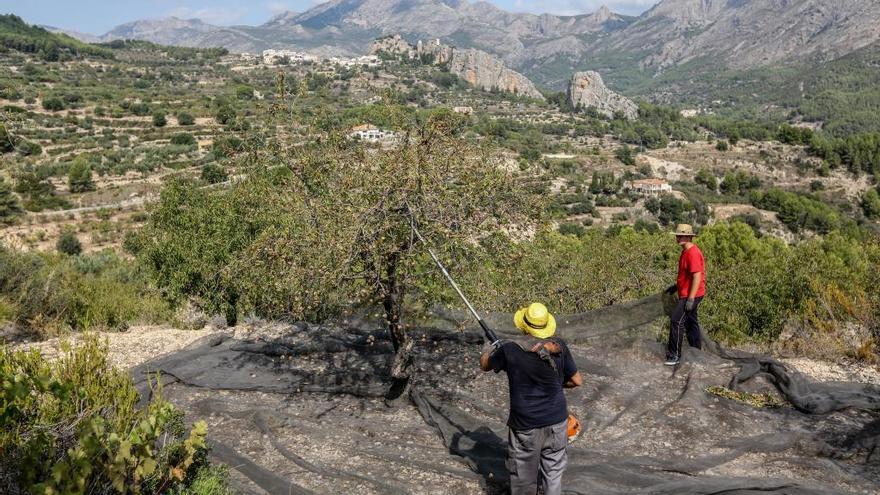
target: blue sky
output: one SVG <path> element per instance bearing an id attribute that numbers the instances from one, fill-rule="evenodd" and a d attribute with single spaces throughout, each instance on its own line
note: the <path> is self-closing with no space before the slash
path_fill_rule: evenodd
<path id="1" fill-rule="evenodd" d="M 102 34 L 117 25 L 138 19 L 174 16 L 185 18 L 199 18 L 207 22 L 219 25 L 242 24 L 256 25 L 264 22 L 275 14 L 286 10 L 303 11 L 321 2 L 317 0 L 274 0 L 270 1 L 220 0 L 143 0 L 131 1 L 109 0 L 0 0 L 0 13 L 15 13 L 31 23 L 48 25 L 95 34 Z M 626 14 L 639 14 L 654 4 L 656 0 L 488 0 L 500 7 L 511 11 L 540 13 L 545 12 L 568 15 L 592 12 L 605 3 L 614 11 Z"/>

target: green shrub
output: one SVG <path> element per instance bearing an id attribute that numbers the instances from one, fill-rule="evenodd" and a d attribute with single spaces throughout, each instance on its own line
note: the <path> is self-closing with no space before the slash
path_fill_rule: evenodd
<path id="1" fill-rule="evenodd" d="M 868 218 L 875 219 L 880 218 L 880 195 L 876 189 L 868 189 L 863 195 L 861 201 L 861 205 L 865 214 Z"/>
<path id="2" fill-rule="evenodd" d="M 75 233 L 68 231 L 60 236 L 56 244 L 56 249 L 61 253 L 71 256 L 79 255 L 82 251 L 82 247 L 80 242 Z"/>
<path id="3" fill-rule="evenodd" d="M 729 145 L 728 141 L 724 140 L 719 140 L 716 144 L 716 146 L 715 146 L 718 151 L 725 152 L 729 150 Z"/>
<path id="4" fill-rule="evenodd" d="M 225 106 L 218 109 L 216 116 L 217 122 L 222 125 L 225 125 L 231 122 L 236 118 L 236 114 L 235 110 L 227 106 Z"/>
<path id="5" fill-rule="evenodd" d="M 236 97 L 241 100 L 252 100 L 254 97 L 254 88 L 250 86 L 246 85 L 240 85 L 236 87 L 235 92 Z"/>
<path id="6" fill-rule="evenodd" d="M 59 98 L 55 97 L 51 97 L 43 100 L 42 105 L 45 110 L 55 112 L 63 110 L 65 107 L 64 102 Z"/>
<path id="7" fill-rule="evenodd" d="M 795 233 L 804 230 L 810 230 L 821 234 L 825 234 L 844 227 L 846 223 L 835 209 L 820 201 L 802 195 L 773 188 L 765 192 L 754 192 L 751 197 L 752 204 L 759 208 L 765 209 L 777 212 L 779 220 Z"/>
<path id="8" fill-rule="evenodd" d="M 167 123 L 166 113 L 162 111 L 157 111 L 153 113 L 152 118 L 153 125 L 156 127 L 164 127 Z"/>
<path id="9" fill-rule="evenodd" d="M 41 335 L 48 335 L 65 328 L 77 330 L 100 329 L 120 329 L 134 321 L 157 322 L 170 318 L 171 308 L 150 286 L 136 267 L 112 253 L 83 254 L 73 257 L 43 253 L 26 253 L 0 247 L 0 298 L 17 309 L 13 320 L 22 327 Z"/>
<path id="10" fill-rule="evenodd" d="M 68 174 L 68 184 L 71 192 L 76 193 L 80 193 L 95 190 L 96 186 L 92 178 L 92 170 L 91 165 L 86 155 L 79 155 L 73 162 L 70 167 Z"/>
<path id="11" fill-rule="evenodd" d="M 174 145 L 191 146 L 196 145 L 196 140 L 192 134 L 188 133 L 177 133 L 170 138 L 170 143 Z"/>
<path id="12" fill-rule="evenodd" d="M 130 105 L 129 109 L 134 115 L 139 116 L 147 116 L 150 112 L 150 106 L 145 103 L 138 103 Z"/>
<path id="13" fill-rule="evenodd" d="M 179 126 L 191 126 L 195 124 L 195 119 L 191 114 L 187 113 L 179 113 L 177 116 Z"/>
<path id="14" fill-rule="evenodd" d="M 717 179 L 713 173 L 707 169 L 700 169 L 696 175 L 694 180 L 697 184 L 701 184 L 711 191 L 715 192 L 718 187 L 718 183 Z"/>
<path id="15" fill-rule="evenodd" d="M 183 413 L 161 398 L 161 388 L 147 408 L 137 409 L 139 396 L 128 373 L 114 368 L 107 359 L 107 347 L 93 335 L 85 338 L 80 345 L 66 348 L 61 356 L 54 362 L 44 358 L 38 351 L 13 351 L 5 347 L 0 348 L 0 375 L 3 379 L 0 395 L 0 449 L 4 454 L 0 460 L 0 488 L 4 492 L 58 493 L 71 494 L 98 493 L 182 493 L 181 489 L 195 483 L 216 487 L 219 493 L 227 493 L 222 473 L 207 464 L 206 423 L 198 421 L 187 434 Z"/>
<path id="16" fill-rule="evenodd" d="M 201 180 L 209 184 L 215 184 L 223 182 L 227 180 L 228 176 L 223 166 L 216 164 L 210 163 L 202 166 L 201 176 Z"/>
<path id="17" fill-rule="evenodd" d="M 623 164 L 633 166 L 631 165 L 635 165 L 635 156 L 631 148 L 627 145 L 624 145 L 615 151 L 615 155 Z"/>
<path id="18" fill-rule="evenodd" d="M 559 226 L 559 233 L 565 235 L 569 235 L 573 236 L 578 237 L 584 234 L 586 230 L 583 225 L 575 223 L 564 223 Z"/>
<path id="19" fill-rule="evenodd" d="M 46 179 L 40 177 L 32 172 L 23 172 L 16 175 L 15 192 L 24 195 L 23 207 L 29 211 L 40 211 L 51 208 L 60 208 L 67 207 L 68 203 L 62 198 L 56 195 L 54 185 Z"/>

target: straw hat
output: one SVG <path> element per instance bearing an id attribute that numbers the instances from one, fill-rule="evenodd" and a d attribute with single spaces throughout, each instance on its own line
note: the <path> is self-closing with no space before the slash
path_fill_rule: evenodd
<path id="1" fill-rule="evenodd" d="M 514 318 L 514 322 L 517 328 L 526 333 L 538 338 L 544 339 L 553 336 L 556 330 L 556 321 L 552 314 L 550 314 L 545 305 L 540 303 L 532 303 L 527 308 L 522 308 L 515 313 Z"/>
<path id="2" fill-rule="evenodd" d="M 686 236 L 695 237 L 696 235 L 692 226 L 688 224 L 678 224 L 675 230 L 674 235 L 679 236 Z"/>

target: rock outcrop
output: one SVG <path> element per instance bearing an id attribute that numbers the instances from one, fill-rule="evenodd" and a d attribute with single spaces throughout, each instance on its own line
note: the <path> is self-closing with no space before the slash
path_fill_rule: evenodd
<path id="1" fill-rule="evenodd" d="M 415 58 L 417 54 L 413 46 L 408 43 L 399 35 L 393 35 L 375 39 L 370 45 L 370 55 L 377 55 L 384 53 L 396 55 L 402 55 L 411 58 Z"/>
<path id="2" fill-rule="evenodd" d="M 485 90 L 497 90 L 535 99 L 544 100 L 543 96 L 530 80 L 521 74 L 508 68 L 501 59 L 480 50 L 472 49 L 458 49 L 441 43 L 439 38 L 428 42 L 418 41 L 415 46 L 408 43 L 399 34 L 375 40 L 370 47 L 371 54 L 387 53 L 412 58 L 420 58 L 424 61 L 438 65 L 447 63 L 451 73 L 455 74 L 472 86 Z"/>
<path id="3" fill-rule="evenodd" d="M 498 90 L 522 96 L 543 100 L 544 98 L 531 81 L 521 74 L 506 67 L 501 60 L 485 52 L 474 49 L 466 49 L 464 50 L 454 50 L 449 65 L 450 71 L 466 81 L 473 86 L 485 90 Z"/>
<path id="4" fill-rule="evenodd" d="M 577 72 L 571 78 L 568 89 L 568 101 L 575 108 L 580 108 L 584 109 L 592 107 L 609 118 L 616 113 L 621 113 L 628 119 L 635 119 L 638 115 L 638 107 L 634 102 L 627 98 L 614 92 L 606 87 L 600 75 L 592 70 L 588 72 Z"/>

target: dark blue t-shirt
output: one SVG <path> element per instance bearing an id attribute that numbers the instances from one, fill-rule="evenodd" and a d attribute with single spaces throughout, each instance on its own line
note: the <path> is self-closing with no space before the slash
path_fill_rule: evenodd
<path id="1" fill-rule="evenodd" d="M 507 425 L 511 428 L 517 430 L 538 428 L 558 424 L 568 417 L 567 405 L 562 385 L 576 373 L 577 369 L 568 347 L 560 338 L 553 339 L 562 346 L 563 352 L 552 357 L 556 364 L 556 371 L 536 353 L 525 350 L 515 342 L 507 341 L 497 350 L 490 355 L 489 362 L 491 368 L 497 373 L 503 370 L 508 374 L 510 397 L 510 414 Z"/>

